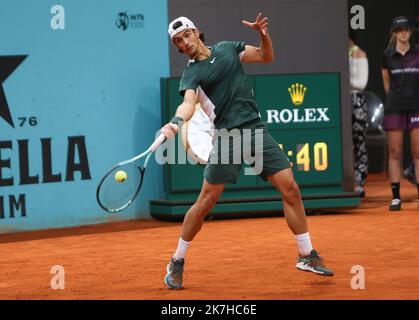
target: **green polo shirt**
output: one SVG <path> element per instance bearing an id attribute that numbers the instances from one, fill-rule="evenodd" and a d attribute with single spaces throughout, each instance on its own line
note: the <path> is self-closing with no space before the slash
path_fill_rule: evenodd
<path id="1" fill-rule="evenodd" d="M 252 120 L 260 118 L 254 98 L 252 89 L 243 70 L 239 55 L 245 48 L 245 42 L 240 42 L 222 41 L 210 47 L 211 53 L 210 57 L 204 60 L 198 61 L 190 60 L 188 65 L 185 69 L 181 78 L 179 90 L 182 96 L 189 89 L 197 90 L 199 103 L 217 129 L 232 129 Z"/>

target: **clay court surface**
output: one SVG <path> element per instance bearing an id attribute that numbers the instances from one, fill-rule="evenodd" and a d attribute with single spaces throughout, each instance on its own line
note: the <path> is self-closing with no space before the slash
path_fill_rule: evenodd
<path id="1" fill-rule="evenodd" d="M 0 299 L 264 299 L 419 299 L 419 257 L 417 247 L 419 236 L 419 209 L 416 203 L 416 188 L 406 181 L 402 181 L 401 193 L 404 200 L 403 211 L 394 214 L 387 210 L 390 198 L 390 188 L 384 174 L 370 175 L 366 189 L 367 195 L 359 208 L 342 210 L 309 216 L 310 230 L 314 246 L 326 260 L 327 265 L 335 270 L 335 277 L 327 278 L 295 270 L 296 246 L 292 233 L 287 228 L 284 217 L 271 217 L 207 221 L 189 249 L 184 277 L 185 290 L 171 291 L 166 289 L 163 280 L 166 265 L 177 244 L 181 224 L 154 220 L 126 222 L 109 225 L 6 235 L 0 235 Z M 50 284 L 52 276 L 50 269 L 55 265 L 62 265 L 65 270 L 65 290 L 52 290 Z M 351 269 L 356 264 L 365 268 L 365 290 L 355 290 L 351 289 Z"/>

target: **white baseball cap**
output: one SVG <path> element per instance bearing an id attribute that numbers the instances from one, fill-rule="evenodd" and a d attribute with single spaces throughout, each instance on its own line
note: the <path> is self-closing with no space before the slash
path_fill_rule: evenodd
<path id="1" fill-rule="evenodd" d="M 179 17 L 175 19 L 169 24 L 168 33 L 171 39 L 177 34 L 185 30 L 186 29 L 196 29 L 196 28 L 193 22 L 189 19 L 185 17 Z"/>

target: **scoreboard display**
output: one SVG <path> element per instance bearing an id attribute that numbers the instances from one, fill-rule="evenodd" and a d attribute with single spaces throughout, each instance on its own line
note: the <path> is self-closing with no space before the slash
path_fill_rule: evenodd
<path id="1" fill-rule="evenodd" d="M 300 186 L 320 186 L 326 184 L 339 184 L 342 180 L 342 153 L 340 95 L 340 87 L 339 74 L 335 73 L 306 75 L 282 75 L 260 76 L 253 77 L 253 84 L 255 96 L 260 112 L 262 120 L 267 124 L 268 129 L 288 157 L 293 166 L 295 177 Z"/>
<path id="2" fill-rule="evenodd" d="M 340 73 L 330 73 L 300 74 L 281 74 L 248 76 L 262 121 L 266 124 L 269 131 L 289 159 L 297 182 L 300 188 L 306 209 L 320 209 L 357 206 L 361 201 L 352 190 L 345 190 L 344 185 L 348 185 L 343 172 L 343 156 L 345 148 L 352 148 L 352 145 L 343 145 L 343 140 Z M 196 199 L 203 182 L 203 165 L 181 164 L 171 164 L 164 167 L 164 198 L 152 200 L 150 204 L 150 213 L 157 218 L 183 216 Z M 227 184 L 224 192 L 216 206 L 211 213 L 216 215 L 229 214 L 273 212 L 282 210 L 281 196 L 269 183 L 254 175 L 246 175 L 242 173 L 237 184 Z M 174 114 L 182 99 L 178 92 L 179 78 L 165 78 L 161 80 L 162 98 L 162 124 L 167 122 Z M 176 148 L 183 148 L 181 144 Z"/>

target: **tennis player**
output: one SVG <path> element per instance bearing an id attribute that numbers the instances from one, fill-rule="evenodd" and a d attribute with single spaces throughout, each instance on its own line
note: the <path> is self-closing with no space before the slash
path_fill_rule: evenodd
<path id="1" fill-rule="evenodd" d="M 195 105 L 199 100 L 203 109 L 212 121 L 216 129 L 237 129 L 241 132 L 245 129 L 263 129 L 263 168 L 259 175 L 262 179 L 267 180 L 281 193 L 287 224 L 295 236 L 299 253 L 296 266 L 299 270 L 308 271 L 325 276 L 333 276 L 333 272 L 324 265 L 323 260 L 312 246 L 308 230 L 308 226 L 299 188 L 294 179 L 289 160 L 269 133 L 260 118 L 254 97 L 241 64 L 254 62 L 267 63 L 274 59 L 272 42 L 268 32 L 268 18 L 259 13 L 255 22 L 242 21 L 244 25 L 260 33 L 260 46 L 256 47 L 240 42 L 223 41 L 208 47 L 204 43 L 204 35 L 187 17 L 179 17 L 169 24 L 168 33 L 173 43 L 178 49 L 189 57 L 189 62 L 184 70 L 180 83 L 180 93 L 184 98 L 170 122 L 162 127 L 161 131 L 168 138 L 173 138 L 183 121 L 187 121 L 194 115 Z M 226 183 L 236 183 L 243 165 L 213 163 L 212 159 L 220 152 L 214 147 L 204 171 L 204 180 L 200 194 L 196 202 L 187 212 L 183 222 L 178 247 L 167 266 L 166 285 L 171 289 L 181 289 L 186 252 L 191 242 L 202 227 L 204 219 L 216 203 L 223 191 Z"/>

